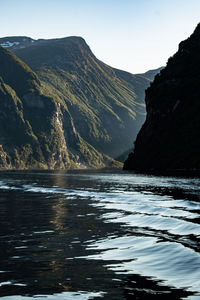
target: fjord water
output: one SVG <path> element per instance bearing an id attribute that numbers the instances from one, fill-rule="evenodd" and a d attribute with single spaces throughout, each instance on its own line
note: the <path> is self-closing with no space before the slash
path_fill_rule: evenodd
<path id="1" fill-rule="evenodd" d="M 16 172 L 0 172 L 0 249 L 1 253 L 0 264 L 0 298 L 8 300 L 19 300 L 46 299 L 51 300 L 84 299 L 200 299 L 200 178 L 195 178 L 150 176 L 116 171 L 99 172 L 91 171 L 63 172 Z"/>

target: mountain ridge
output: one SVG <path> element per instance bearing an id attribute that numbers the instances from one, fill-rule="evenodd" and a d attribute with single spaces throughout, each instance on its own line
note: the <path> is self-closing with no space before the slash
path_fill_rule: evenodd
<path id="1" fill-rule="evenodd" d="M 111 67 L 97 59 L 83 38 L 75 37 L 69 37 L 60 39 L 46 40 L 39 43 L 35 43 L 26 49 L 15 49 L 14 52 L 34 70 L 40 78 L 43 81 L 52 89 L 57 92 L 58 91 L 70 111 L 76 127 L 81 136 L 89 143 L 95 147 L 99 147 L 100 152 L 105 152 L 108 156 L 116 157 L 131 147 L 129 140 L 125 136 L 130 129 L 134 139 L 144 120 L 145 113 L 144 98 L 144 91 L 151 81 L 140 76 L 136 76 L 124 71 L 118 70 Z M 135 88 L 137 81 L 140 86 L 138 90 L 143 91 L 136 95 Z M 123 149 L 118 152 L 118 144 L 124 145 Z M 128 75 L 129 80 L 124 80 L 122 73 Z M 138 111 L 138 121 L 134 122 L 136 115 L 136 111 Z M 41 57 L 41 52 L 45 54 L 45 58 Z M 87 119 L 88 114 L 93 122 Z M 126 132 L 121 129 L 126 126 Z M 112 146 L 108 141 L 112 139 Z M 107 113 L 107 118 L 102 117 Z M 115 132 L 118 131 L 119 139 Z M 130 78 L 134 79 L 134 85 Z M 87 122 L 83 122 L 86 116 Z M 113 126 L 110 125 L 112 120 Z M 134 123 L 134 131 L 132 124 Z"/>
<path id="2" fill-rule="evenodd" d="M 84 166 L 95 167 L 103 167 L 107 165 L 120 165 L 112 158 L 117 158 L 131 147 L 128 130 L 132 130 L 133 139 L 143 122 L 145 116 L 144 95 L 144 89 L 149 85 L 150 80 L 130 73 L 112 68 L 96 58 L 83 38 L 75 37 L 69 37 L 61 39 L 45 40 L 41 39 L 37 41 L 26 37 L 0 39 L 0 44 L 10 45 L 6 48 L 12 50 L 15 55 L 15 72 L 18 59 L 22 67 L 24 63 L 25 69 L 29 71 L 34 80 L 28 80 L 28 75 L 23 81 L 26 86 L 33 82 L 32 88 L 18 92 L 15 75 L 10 80 L 3 70 L 7 67 L 2 68 L 0 75 L 3 79 L 16 93 L 22 104 L 24 117 L 32 129 L 31 135 L 35 136 L 38 141 L 38 148 L 41 156 L 36 165 L 41 166 L 43 160 L 45 168 L 67 168 Z M 8 50 L 2 50 L 6 56 L 10 57 Z M 34 150 L 31 145 L 31 149 L 33 157 Z M 51 105 L 46 109 L 46 104 Z M 44 121 L 42 126 L 40 119 Z"/>

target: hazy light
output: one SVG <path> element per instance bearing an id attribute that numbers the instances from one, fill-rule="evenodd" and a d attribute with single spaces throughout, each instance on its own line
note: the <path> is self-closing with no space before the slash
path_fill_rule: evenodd
<path id="1" fill-rule="evenodd" d="M 126 70 L 133 73 L 145 72 L 150 69 L 159 67 L 165 64 L 168 58 L 176 52 L 179 42 L 189 36 L 193 31 L 200 19 L 200 0 L 194 0 L 114 0 L 28 0 L 0 0 L 1 9 L 0 30 L 1 37 L 7 36 L 22 35 L 29 36 L 33 38 L 47 38 L 64 37 L 74 35 L 83 37 L 91 48 L 95 55 L 101 60 L 114 67 Z"/>

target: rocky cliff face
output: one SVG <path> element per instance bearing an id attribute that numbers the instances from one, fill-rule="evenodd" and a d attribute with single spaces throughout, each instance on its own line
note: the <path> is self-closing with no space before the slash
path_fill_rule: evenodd
<path id="1" fill-rule="evenodd" d="M 166 67 L 156 76 L 154 81 L 146 92 L 146 101 L 147 115 L 146 120 L 136 139 L 134 153 L 130 154 L 124 165 L 124 169 L 147 171 L 152 170 L 175 170 L 182 169 L 187 170 L 196 169 L 200 169 L 200 118 L 199 118 L 200 104 L 200 23 L 193 34 L 186 40 L 180 43 L 178 52 L 174 56 L 170 58 Z"/>

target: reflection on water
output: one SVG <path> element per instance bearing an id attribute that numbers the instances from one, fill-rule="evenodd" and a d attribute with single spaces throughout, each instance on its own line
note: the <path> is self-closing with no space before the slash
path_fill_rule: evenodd
<path id="1" fill-rule="evenodd" d="M 149 176 L 119 172 L 80 172 L 0 172 L 0 219 L 1 223 L 0 238 L 0 252 L 1 256 L 0 273 L 0 297 L 5 300 L 58 299 L 161 299 L 200 299 L 200 252 L 199 248 L 200 236 L 200 178 L 184 178 Z"/>

